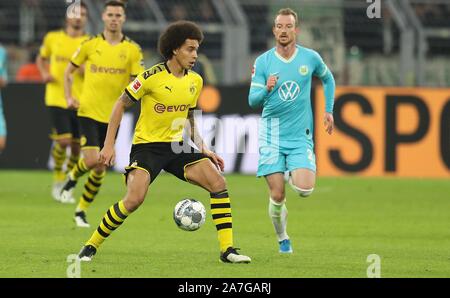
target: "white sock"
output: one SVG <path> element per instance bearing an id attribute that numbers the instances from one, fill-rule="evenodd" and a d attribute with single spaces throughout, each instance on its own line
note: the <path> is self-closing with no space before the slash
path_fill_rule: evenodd
<path id="1" fill-rule="evenodd" d="M 289 238 L 286 231 L 287 223 L 287 218 L 288 212 L 285 203 L 286 199 L 279 203 L 274 200 L 271 197 L 269 200 L 269 215 L 271 219 L 275 229 L 278 238 L 278 242 Z"/>

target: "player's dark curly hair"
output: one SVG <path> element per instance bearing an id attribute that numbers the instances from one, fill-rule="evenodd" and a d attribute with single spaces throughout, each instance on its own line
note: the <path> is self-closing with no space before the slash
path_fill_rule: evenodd
<path id="1" fill-rule="evenodd" d="M 186 39 L 190 39 L 197 40 L 200 44 L 203 40 L 204 36 L 202 31 L 199 26 L 192 22 L 188 21 L 179 21 L 169 25 L 162 34 L 159 39 L 158 46 L 159 52 L 164 58 L 168 60 L 172 58 L 174 54 L 173 51 L 181 47 L 186 40 Z"/>

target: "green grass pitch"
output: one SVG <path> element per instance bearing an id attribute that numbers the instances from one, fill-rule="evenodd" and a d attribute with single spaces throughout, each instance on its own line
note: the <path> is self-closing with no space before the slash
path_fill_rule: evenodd
<path id="1" fill-rule="evenodd" d="M 378 178 L 374 179 L 354 177 L 342 178 L 319 178 L 313 196 L 302 200 L 287 188 L 289 217 L 288 231 L 293 243 L 294 253 L 290 255 L 279 255 L 275 234 L 267 213 L 268 194 L 264 180 L 250 176 L 228 175 L 227 180 L 232 204 L 235 246 L 242 248 L 241 252 L 252 257 L 252 264 L 223 264 L 219 262 L 217 235 L 209 213 L 209 194 L 200 188 L 185 183 L 170 175 L 161 175 L 151 187 L 144 203 L 138 211 L 133 214 L 105 241 L 92 262 L 81 264 L 81 277 L 177 277 L 181 278 L 202 277 L 362 277 L 366 277 L 368 254 L 378 254 L 381 259 L 381 277 L 450 277 L 450 180 Z M 75 205 L 63 205 L 54 201 L 50 196 L 51 172 L 33 171 L 0 171 L 0 241 L 4 258 L 0 265 L 0 277 L 66 277 L 67 256 L 78 252 L 97 225 L 106 210 L 123 196 L 125 189 L 121 175 L 110 171 L 100 192 L 87 214 L 92 227 L 88 229 L 75 228 L 72 218 Z M 185 197 L 200 199 L 207 206 L 208 217 L 204 226 L 198 231 L 188 232 L 178 229 L 172 219 L 173 208 L 177 201 Z M 76 196 L 80 195 L 83 181 L 77 187 Z"/>

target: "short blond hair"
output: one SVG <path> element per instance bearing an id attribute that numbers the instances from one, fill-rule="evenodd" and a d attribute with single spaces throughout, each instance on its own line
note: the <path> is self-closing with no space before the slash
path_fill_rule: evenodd
<path id="1" fill-rule="evenodd" d="M 292 15 L 294 17 L 295 21 L 295 25 L 297 28 L 298 24 L 298 16 L 296 12 L 293 9 L 289 8 L 283 8 L 279 10 L 275 18 L 274 23 L 274 27 L 275 25 L 275 21 L 277 16 L 282 15 Z"/>

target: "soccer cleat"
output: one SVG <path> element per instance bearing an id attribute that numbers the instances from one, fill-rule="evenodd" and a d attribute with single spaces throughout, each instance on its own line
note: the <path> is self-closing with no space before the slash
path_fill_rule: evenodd
<path id="1" fill-rule="evenodd" d="M 90 225 L 87 221 L 86 217 L 86 213 L 83 211 L 78 211 L 80 212 L 75 212 L 74 220 L 77 226 L 78 227 L 89 228 L 90 226 Z"/>
<path id="2" fill-rule="evenodd" d="M 238 250 L 232 247 L 230 247 L 223 253 L 221 253 L 220 257 L 220 261 L 224 263 L 249 263 L 251 262 L 251 258 L 247 256 L 243 255 L 241 255 L 235 250 Z"/>
<path id="3" fill-rule="evenodd" d="M 84 261 L 88 262 L 91 261 L 97 250 L 94 246 L 90 245 L 84 245 L 78 255 L 78 259 L 82 260 L 80 261 Z"/>
<path id="4" fill-rule="evenodd" d="M 75 199 L 73 196 L 73 191 L 76 185 L 77 181 L 75 180 L 70 179 L 70 175 L 68 175 L 68 178 L 61 190 L 60 199 L 61 202 L 64 203 L 72 204 L 75 203 Z"/>
<path id="5" fill-rule="evenodd" d="M 52 188 L 52 196 L 56 201 L 60 202 L 61 200 L 61 191 L 64 184 L 63 182 L 54 182 Z"/>
<path id="6" fill-rule="evenodd" d="M 60 197 L 60 202 L 66 204 L 74 204 L 75 202 L 75 198 L 73 196 L 73 189 L 67 191 L 66 190 L 62 190 Z"/>
<path id="7" fill-rule="evenodd" d="M 290 239 L 285 239 L 281 241 L 279 241 L 279 252 L 282 253 L 293 253 L 293 250 L 291 244 Z"/>

